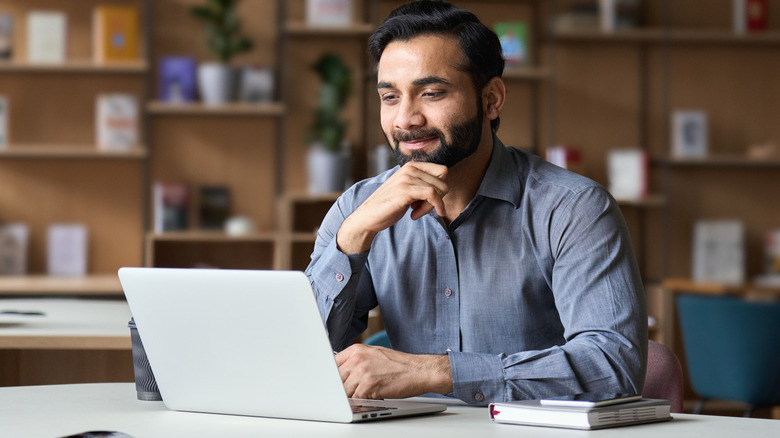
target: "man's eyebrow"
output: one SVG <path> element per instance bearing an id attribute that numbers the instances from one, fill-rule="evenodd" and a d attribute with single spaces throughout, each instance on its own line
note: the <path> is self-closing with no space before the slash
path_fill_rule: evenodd
<path id="1" fill-rule="evenodd" d="M 418 86 L 435 84 L 450 85 L 452 84 L 449 81 L 441 77 L 437 76 L 426 76 L 428 77 L 421 78 L 413 81 L 413 85 Z"/>
<path id="2" fill-rule="evenodd" d="M 449 81 L 441 77 L 437 76 L 429 76 L 417 79 L 412 82 L 412 85 L 417 86 L 421 86 L 435 84 L 448 85 L 452 85 Z M 395 88 L 391 82 L 381 81 L 377 83 L 377 89 Z"/>

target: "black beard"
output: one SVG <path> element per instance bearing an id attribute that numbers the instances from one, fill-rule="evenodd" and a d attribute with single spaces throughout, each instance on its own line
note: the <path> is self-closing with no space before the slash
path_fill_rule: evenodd
<path id="1" fill-rule="evenodd" d="M 418 162 L 428 162 L 443 165 L 449 168 L 471 155 L 477 150 L 481 141 L 483 112 L 481 102 L 478 105 L 478 113 L 476 117 L 454 126 L 450 126 L 448 130 L 450 134 L 451 141 L 447 142 L 444 133 L 440 130 L 435 128 L 406 131 L 393 130 L 392 134 L 394 147 L 390 146 L 394 156 L 399 165 L 402 166 L 411 161 Z M 415 150 L 406 155 L 400 151 L 399 146 L 400 141 L 412 141 L 434 136 L 438 137 L 441 146 L 431 153 Z M 386 142 L 391 143 L 385 134 Z"/>

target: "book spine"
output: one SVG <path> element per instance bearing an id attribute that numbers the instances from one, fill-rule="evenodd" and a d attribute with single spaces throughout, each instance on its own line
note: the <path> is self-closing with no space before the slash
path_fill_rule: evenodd
<path id="1" fill-rule="evenodd" d="M 8 133 L 9 129 L 8 114 L 9 110 L 8 103 L 8 99 L 4 96 L 0 96 L 0 149 L 4 149 L 8 147 L 9 137 Z"/>

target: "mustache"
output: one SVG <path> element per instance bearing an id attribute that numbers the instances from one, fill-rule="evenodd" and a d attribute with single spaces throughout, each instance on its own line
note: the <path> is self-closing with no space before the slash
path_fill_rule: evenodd
<path id="1" fill-rule="evenodd" d="M 406 142 L 415 141 L 420 139 L 427 138 L 434 136 L 440 139 L 444 138 L 443 134 L 440 130 L 433 128 L 429 129 L 417 129 L 408 131 L 394 130 L 392 134 L 393 139 L 397 145 L 400 142 Z"/>

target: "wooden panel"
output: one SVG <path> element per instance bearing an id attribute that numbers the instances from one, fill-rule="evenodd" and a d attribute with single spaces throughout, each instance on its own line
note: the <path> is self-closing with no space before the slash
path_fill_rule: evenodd
<path id="1" fill-rule="evenodd" d="M 132 355 L 131 351 L 89 351 L 67 350 L 0 350 L 0 386 L 42 385 L 55 384 L 110 382 L 134 382 Z"/>
<path id="2" fill-rule="evenodd" d="M 142 192 L 141 187 L 142 165 L 138 162 L 93 160 L 71 160 L 63 161 L 43 159 L 39 160 L 5 160 L 0 163 L 0 206 L 0 222 L 26 222 L 31 230 L 29 270 L 33 274 L 46 272 L 46 230 L 49 224 L 57 222 L 79 222 L 87 225 L 89 236 L 88 271 L 94 273 L 115 273 L 118 268 L 125 265 L 139 265 L 142 253 Z"/>
<path id="3" fill-rule="evenodd" d="M 556 71 L 557 88 L 556 93 L 555 139 L 560 144 L 579 146 L 583 152 L 584 174 L 606 186 L 606 152 L 612 148 L 641 146 L 639 125 L 640 119 L 640 54 L 636 46 L 630 45 L 607 46 L 591 45 L 566 45 L 558 48 Z"/>
<path id="4" fill-rule="evenodd" d="M 174 267 L 178 268 L 209 267 L 232 269 L 274 269 L 274 244 L 270 242 L 226 241 L 154 241 L 152 265 L 159 267 Z"/>

